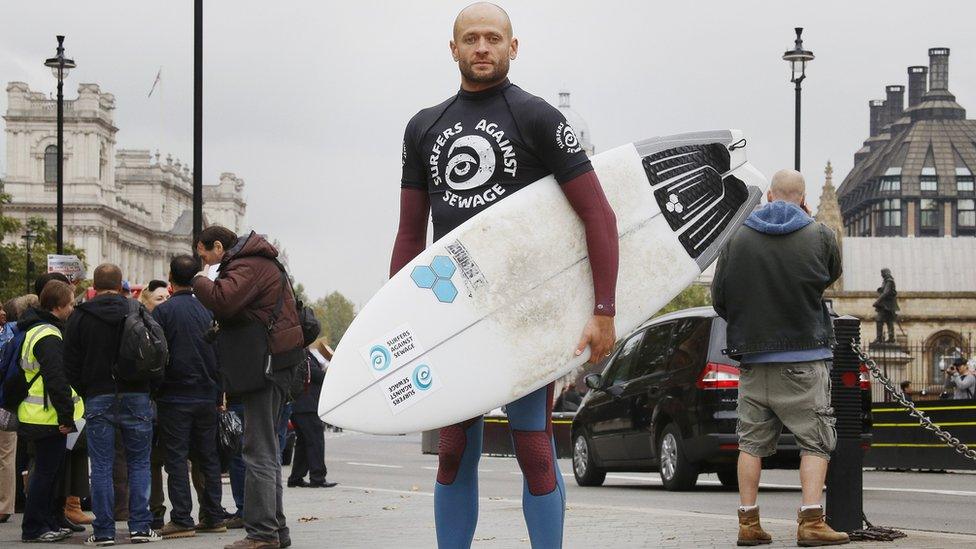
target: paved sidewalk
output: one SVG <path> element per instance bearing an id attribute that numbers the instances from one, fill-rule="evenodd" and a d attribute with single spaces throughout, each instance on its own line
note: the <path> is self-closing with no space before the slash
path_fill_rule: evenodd
<path id="1" fill-rule="evenodd" d="M 435 546 L 432 509 L 432 493 L 427 486 L 408 490 L 390 490 L 340 485 L 331 489 L 287 489 L 285 493 L 286 510 L 295 548 L 357 548 L 361 547 L 428 548 Z M 689 512 L 666 509 L 569 503 L 566 517 L 565 548 L 702 548 L 734 546 L 736 521 L 733 515 Z M 489 548 L 530 547 L 522 516 L 520 500 L 484 496 L 481 500 L 481 514 L 474 547 Z M 976 548 L 976 536 L 909 531 L 909 537 L 893 543 L 856 543 L 851 547 L 919 548 Z M 243 536 L 243 530 L 234 530 L 224 534 L 202 534 L 195 537 L 152 544 L 153 549 L 175 548 L 189 549 L 221 547 Z M 764 525 L 776 542 L 766 547 L 794 547 L 795 523 L 787 520 L 765 520 Z M 9 523 L 0 525 L 0 546 L 5 548 L 19 545 L 20 515 L 16 515 Z M 78 534 L 62 544 L 80 545 L 89 532 Z M 128 544 L 124 523 L 119 523 L 119 544 Z M 229 487 L 225 485 L 225 501 L 231 501 Z"/>

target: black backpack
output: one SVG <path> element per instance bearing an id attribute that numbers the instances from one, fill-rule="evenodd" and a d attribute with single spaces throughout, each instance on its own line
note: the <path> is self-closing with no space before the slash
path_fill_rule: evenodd
<path id="1" fill-rule="evenodd" d="M 129 311 L 121 322 L 118 355 L 112 370 L 113 375 L 116 380 L 135 382 L 157 381 L 163 378 L 165 367 L 168 361 L 168 350 L 167 341 L 163 330 L 142 304 L 133 299 L 127 299 Z"/>
<path id="2" fill-rule="evenodd" d="M 302 330 L 303 336 L 303 347 L 307 347 L 318 338 L 321 332 L 321 326 L 312 309 L 308 307 L 295 295 L 294 288 L 284 266 L 276 259 L 274 261 L 281 272 L 282 284 L 282 289 L 281 296 L 272 317 L 276 318 L 280 312 L 283 302 L 286 281 L 291 288 L 292 295 L 295 300 L 296 309 L 298 320 Z"/>

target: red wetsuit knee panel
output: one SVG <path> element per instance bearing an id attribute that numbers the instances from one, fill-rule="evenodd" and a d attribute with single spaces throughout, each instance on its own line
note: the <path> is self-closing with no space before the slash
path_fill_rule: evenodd
<path id="1" fill-rule="evenodd" d="M 516 456 L 526 480 L 530 494 L 534 496 L 541 496 L 552 492 L 556 487 L 556 483 L 551 434 L 545 431 L 522 431 L 512 430 Z"/>
<path id="2" fill-rule="evenodd" d="M 467 443 L 466 430 L 478 420 L 472 419 L 461 423 L 445 427 L 440 430 L 438 453 L 439 463 L 437 477 L 437 482 L 444 485 L 451 485 L 456 479 Z"/>

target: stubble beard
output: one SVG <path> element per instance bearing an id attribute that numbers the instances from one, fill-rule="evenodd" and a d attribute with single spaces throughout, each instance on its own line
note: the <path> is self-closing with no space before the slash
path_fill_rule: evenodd
<path id="1" fill-rule="evenodd" d="M 510 67 L 510 62 L 508 57 L 503 57 L 493 66 L 493 70 L 487 74 L 479 74 L 474 71 L 470 62 L 463 60 L 459 61 L 459 69 L 463 77 L 468 81 L 482 84 L 500 82 L 506 78 Z"/>

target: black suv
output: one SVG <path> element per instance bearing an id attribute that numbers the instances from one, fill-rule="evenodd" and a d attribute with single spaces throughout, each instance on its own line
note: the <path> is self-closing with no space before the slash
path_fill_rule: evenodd
<path id="1" fill-rule="evenodd" d="M 676 312 L 653 319 L 623 339 L 607 362 L 602 374 L 590 374 L 583 380 L 590 389 L 574 419 L 572 428 L 574 477 L 580 486 L 602 485 L 608 471 L 658 471 L 667 490 L 686 490 L 695 486 L 699 472 L 715 472 L 724 486 L 734 488 L 737 484 L 735 467 L 738 451 L 736 404 L 739 373 L 738 362 L 722 354 L 726 344 L 726 324 L 710 306 Z M 774 455 L 763 460 L 765 468 L 798 468 L 799 448 L 792 434 L 784 429 Z M 870 440 L 870 387 L 866 369 L 862 367 L 861 382 L 864 425 L 862 439 L 866 448 Z"/>

